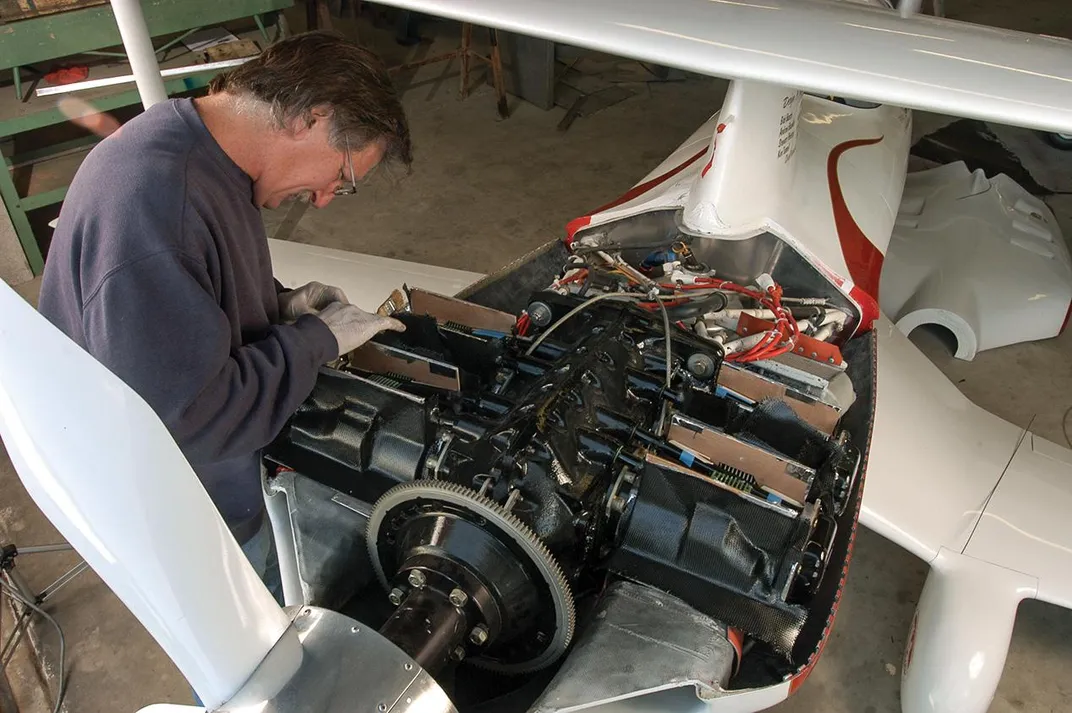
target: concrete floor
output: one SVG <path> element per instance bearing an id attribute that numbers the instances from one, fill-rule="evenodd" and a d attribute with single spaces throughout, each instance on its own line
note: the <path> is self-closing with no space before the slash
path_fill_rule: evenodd
<path id="1" fill-rule="evenodd" d="M 649 170 L 716 109 L 725 83 L 707 79 L 649 85 L 640 95 L 572 125 L 565 134 L 555 130 L 563 111 L 544 112 L 515 100 L 508 121 L 496 119 L 493 94 L 485 87 L 463 102 L 455 98 L 456 68 L 426 67 L 409 84 L 404 97 L 412 125 L 417 161 L 412 176 L 376 177 L 355 197 L 337 200 L 324 210 L 307 212 L 292 235 L 295 240 L 402 259 L 486 272 L 561 234 L 566 221 L 620 194 Z M 924 563 L 865 529 L 859 535 L 851 574 L 830 645 L 808 682 L 794 698 L 773 709 L 779 713 L 894 713 L 899 711 L 899 669 L 908 626 L 926 574 Z M 84 573 L 52 602 L 52 609 L 65 631 L 70 675 L 66 709 L 80 713 L 134 711 L 151 703 L 191 701 L 185 682 L 140 625 L 92 573 Z M 971 364 L 954 360 L 937 334 L 916 333 L 914 340 L 972 400 L 1012 422 L 1064 444 L 1060 418 L 1072 402 L 1072 333 L 1071 329 L 1057 339 L 984 352 Z M 1064 673 L 1072 662 L 1072 613 L 1030 601 L 1021 607 L 1005 672 L 991 713 L 1048 713 L 1072 709 L 1072 687 Z M 1072 21 L 1056 2 L 946 2 L 950 16 L 1072 37 Z M 0 451 L 0 539 L 25 545 L 56 541 L 58 536 L 28 499 L 4 454 Z M 19 567 L 35 587 L 43 587 L 72 564 L 73 554 L 22 557 Z M 49 628 L 38 629 L 46 673 L 55 676 L 56 636 Z M 362 37 L 400 59 L 402 51 L 390 42 L 390 33 L 361 27 Z M 1072 200 L 1062 196 L 1050 199 L 1067 237 L 1072 234 Z M 269 235 L 281 223 L 283 211 L 265 212 Z M 25 691 L 36 685 L 31 676 L 18 681 Z M 34 299 L 35 284 L 23 287 L 28 299 Z"/>

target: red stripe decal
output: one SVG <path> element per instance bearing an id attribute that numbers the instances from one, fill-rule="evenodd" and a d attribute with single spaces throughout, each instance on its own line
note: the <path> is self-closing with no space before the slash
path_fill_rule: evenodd
<path id="1" fill-rule="evenodd" d="M 572 243 L 576 232 L 583 228 L 588 226 L 591 222 L 591 216 L 582 216 L 570 221 L 566 227 L 566 243 L 567 247 Z"/>
<path id="2" fill-rule="evenodd" d="M 712 154 L 708 162 L 701 173 L 701 178 L 704 178 L 712 167 L 715 159 L 715 152 L 712 150 Z M 726 129 L 726 124 L 721 123 L 717 126 L 716 133 L 716 141 L 717 139 L 717 135 L 722 133 Z"/>
<path id="3" fill-rule="evenodd" d="M 860 308 L 861 312 L 861 321 L 853 333 L 862 333 L 871 329 L 874 321 L 878 319 L 880 312 L 879 306 L 877 300 L 858 286 L 854 285 L 850 291 L 849 296 Z"/>
<path id="4" fill-rule="evenodd" d="M 634 187 L 618 198 L 594 210 L 588 215 L 573 220 L 568 223 L 566 229 L 567 234 L 566 241 L 567 246 L 572 243 L 575 233 L 582 228 L 590 224 L 592 215 L 608 210 L 630 201 L 675 176 L 683 171 L 698 160 L 708 151 L 704 148 L 683 163 L 667 172 Z"/>
<path id="5" fill-rule="evenodd" d="M 883 259 L 883 255 L 866 236 L 856 222 L 848 208 L 838 176 L 838 165 L 841 155 L 852 148 L 877 144 L 883 137 L 871 139 L 852 140 L 836 145 L 829 155 L 827 166 L 828 180 L 835 225 L 848 269 L 855 285 L 849 295 L 861 308 L 861 322 L 858 331 L 870 329 L 874 320 L 879 316 L 877 298 Z"/>
<path id="6" fill-rule="evenodd" d="M 714 155 L 713 153 L 708 162 L 703 169 L 701 173 L 701 178 L 705 177 L 709 171 L 713 166 L 714 159 Z"/>
<path id="7" fill-rule="evenodd" d="M 680 173 L 698 160 L 708 151 L 706 147 L 675 168 L 650 180 L 636 186 L 615 200 L 600 207 L 593 211 L 593 215 L 618 206 L 636 198 Z"/>

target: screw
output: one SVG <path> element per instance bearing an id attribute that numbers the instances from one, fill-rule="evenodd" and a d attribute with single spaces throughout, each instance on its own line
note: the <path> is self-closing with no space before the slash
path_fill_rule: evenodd
<path id="1" fill-rule="evenodd" d="M 542 302 L 537 301 L 528 305 L 527 309 L 531 323 L 537 327 L 545 327 L 550 324 L 554 316 L 550 307 Z"/>
<path id="2" fill-rule="evenodd" d="M 405 663 L 403 668 L 407 671 L 411 671 L 413 668 L 413 664 L 411 663 Z"/>
<path id="3" fill-rule="evenodd" d="M 456 661 L 461 662 L 465 657 L 465 649 L 461 646 L 457 646 L 452 653 L 452 658 Z"/>
<path id="4" fill-rule="evenodd" d="M 378 710 L 382 713 L 386 711 L 387 711 L 387 704 L 385 703 L 380 703 L 378 706 Z"/>
<path id="5" fill-rule="evenodd" d="M 395 606 L 399 606 L 402 602 L 404 598 L 405 593 L 399 588 L 393 588 L 389 594 L 389 601 Z"/>
<path id="6" fill-rule="evenodd" d="M 482 625 L 474 628 L 470 633 L 469 640 L 476 645 L 483 645 L 488 639 L 488 630 Z"/>
<path id="7" fill-rule="evenodd" d="M 456 607 L 460 608 L 465 606 L 468 600 L 468 594 L 459 588 L 454 588 L 449 595 L 449 602 Z"/>
<path id="8" fill-rule="evenodd" d="M 426 583 L 426 576 L 421 570 L 410 570 L 408 577 L 408 581 L 410 585 L 418 589 L 423 587 Z"/>
<path id="9" fill-rule="evenodd" d="M 359 633 L 360 629 L 356 626 L 353 626 L 351 629 L 352 633 Z"/>

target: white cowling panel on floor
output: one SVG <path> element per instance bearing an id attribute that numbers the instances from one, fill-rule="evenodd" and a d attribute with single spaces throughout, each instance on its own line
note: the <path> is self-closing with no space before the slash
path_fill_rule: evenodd
<path id="1" fill-rule="evenodd" d="M 283 636 L 294 637 L 293 646 L 282 646 L 276 651 L 289 651 L 289 660 L 279 660 L 281 685 L 300 660 L 300 648 L 288 618 L 259 579 L 173 439 L 148 405 L 132 390 L 47 321 L 8 286 L 0 282 L 0 433 L 21 481 L 46 516 L 149 631 L 210 709 L 231 698 Z"/>
<path id="2" fill-rule="evenodd" d="M 922 324 L 936 324 L 949 329 L 957 339 L 956 357 L 971 360 L 977 352 L 1020 342 L 1050 338 L 1059 333 L 1072 303 L 1072 261 L 1057 222 L 1047 205 L 1003 174 L 989 179 L 979 170 L 970 173 L 962 161 L 909 175 L 882 273 L 880 300 L 882 309 L 906 335 Z"/>

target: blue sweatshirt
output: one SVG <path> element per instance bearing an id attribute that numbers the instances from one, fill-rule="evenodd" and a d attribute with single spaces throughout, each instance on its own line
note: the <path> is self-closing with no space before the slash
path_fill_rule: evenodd
<path id="1" fill-rule="evenodd" d="M 44 270 L 39 309 L 49 319 L 143 397 L 167 426 L 240 543 L 254 535 L 265 513 L 260 485 L 259 451 L 276 436 L 313 387 L 319 367 L 337 356 L 337 341 L 320 319 L 307 315 L 291 325 L 279 324 L 277 293 L 266 236 L 250 178 L 220 148 L 202 122 L 191 100 L 183 99 L 156 104 L 92 149 L 74 178 L 61 211 Z"/>

